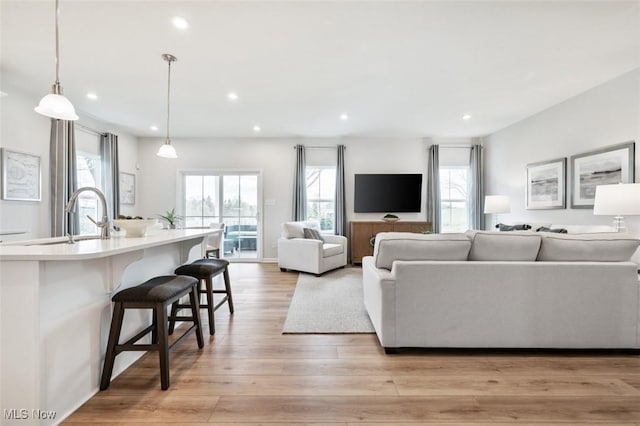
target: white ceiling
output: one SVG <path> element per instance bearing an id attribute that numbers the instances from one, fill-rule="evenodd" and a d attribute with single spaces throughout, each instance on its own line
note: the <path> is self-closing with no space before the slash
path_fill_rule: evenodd
<path id="1" fill-rule="evenodd" d="M 122 127 L 139 136 L 163 135 L 165 129 L 167 64 L 161 58 L 162 53 L 173 53 L 179 60 L 172 67 L 171 137 L 254 137 L 253 124 L 261 125 L 261 137 L 301 136 L 466 137 L 491 133 L 640 66 L 640 1 L 528 1 L 432 1 L 426 2 L 368 1 L 121 1 L 60 0 L 61 80 L 66 94 L 79 112 Z M 1 0 L 1 91 L 20 92 L 34 97 L 34 105 L 49 90 L 54 78 L 54 1 Z M 171 17 L 178 15 L 187 19 L 191 26 L 185 32 L 172 27 Z M 229 91 L 237 92 L 240 100 L 231 103 L 226 96 Z M 90 90 L 100 97 L 94 102 L 85 97 Z M 343 111 L 351 116 L 347 122 L 338 118 Z M 474 116 L 469 121 L 460 119 L 466 112 Z M 161 129 L 155 133 L 148 129 L 153 123 Z"/>

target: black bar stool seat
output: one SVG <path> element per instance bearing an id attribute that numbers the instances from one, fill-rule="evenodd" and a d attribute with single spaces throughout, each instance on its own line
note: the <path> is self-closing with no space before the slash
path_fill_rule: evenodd
<path id="1" fill-rule="evenodd" d="M 115 358 L 122 351 L 136 351 L 155 350 L 159 352 L 162 391 L 169 388 L 169 350 L 191 332 L 195 330 L 198 346 L 200 350 L 204 345 L 199 314 L 198 291 L 199 281 L 193 277 L 170 275 L 156 277 L 148 280 L 142 284 L 120 291 L 111 298 L 114 303 L 113 314 L 101 382 L 99 390 L 104 390 L 109 387 L 111 379 Z M 153 323 L 124 343 L 119 343 L 125 309 L 153 309 Z M 188 317 L 167 317 L 167 306 L 177 301 L 189 293 L 191 310 L 192 315 Z M 179 338 L 169 346 L 168 341 L 168 325 L 169 318 L 174 323 L 178 321 L 189 321 L 193 323 Z M 152 344 L 134 344 L 150 332 L 152 333 Z"/>
<path id="2" fill-rule="evenodd" d="M 199 259 L 189 264 L 178 267 L 174 272 L 178 275 L 185 275 L 193 277 L 197 279 L 205 284 L 205 288 L 199 287 L 198 292 L 206 295 L 208 303 L 199 305 L 202 308 L 207 308 L 210 335 L 215 334 L 214 313 L 223 303 L 227 302 L 229 307 L 230 313 L 234 314 L 234 309 L 228 268 L 229 262 L 223 259 L 213 259 L 206 258 Z M 224 278 L 225 290 L 217 290 L 213 289 L 213 278 L 220 274 L 221 272 Z M 177 301 L 172 305 L 171 316 L 174 317 L 179 309 L 188 307 L 188 305 L 181 304 Z M 215 305 L 213 294 L 225 294 L 225 296 Z M 171 333 L 175 324 L 170 320 L 169 331 Z"/>

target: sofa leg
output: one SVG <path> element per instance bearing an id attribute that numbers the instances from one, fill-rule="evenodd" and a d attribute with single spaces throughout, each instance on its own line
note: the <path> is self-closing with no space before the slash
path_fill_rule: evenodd
<path id="1" fill-rule="evenodd" d="M 398 353 L 398 349 L 397 348 L 385 347 L 384 346 L 384 350 L 385 354 L 396 354 Z"/>
<path id="2" fill-rule="evenodd" d="M 282 272 L 286 272 L 288 270 L 285 268 L 280 268 L 281 273 Z"/>
<path id="3" fill-rule="evenodd" d="M 316 277 L 321 277 L 322 274 L 315 274 Z"/>

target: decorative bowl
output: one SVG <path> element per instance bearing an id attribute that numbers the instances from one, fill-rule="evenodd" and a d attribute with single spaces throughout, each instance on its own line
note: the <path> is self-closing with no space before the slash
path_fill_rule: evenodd
<path id="1" fill-rule="evenodd" d="M 399 218 L 397 217 L 384 217 L 381 219 L 387 222 L 395 222 L 399 220 Z"/>
<path id="2" fill-rule="evenodd" d="M 147 230 L 150 227 L 158 223 L 157 219 L 117 219 L 113 221 L 113 225 L 126 231 L 125 237 L 142 237 L 146 236 Z"/>

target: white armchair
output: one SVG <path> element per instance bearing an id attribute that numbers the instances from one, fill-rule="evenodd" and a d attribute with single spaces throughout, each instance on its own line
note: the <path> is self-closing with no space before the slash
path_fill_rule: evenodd
<path id="1" fill-rule="evenodd" d="M 284 222 L 282 226 L 282 235 L 278 242 L 278 261 L 281 271 L 292 270 L 306 272 L 318 275 L 330 270 L 343 267 L 347 264 L 347 238 L 339 235 L 322 235 L 324 241 L 315 239 L 304 238 L 304 228 L 317 228 L 313 222 Z"/>
<path id="2" fill-rule="evenodd" d="M 210 223 L 209 228 L 217 230 L 213 233 L 208 235 L 206 241 L 205 257 L 208 258 L 212 255 L 215 255 L 216 258 L 220 258 L 220 248 L 222 244 L 224 233 L 225 223 Z"/>

